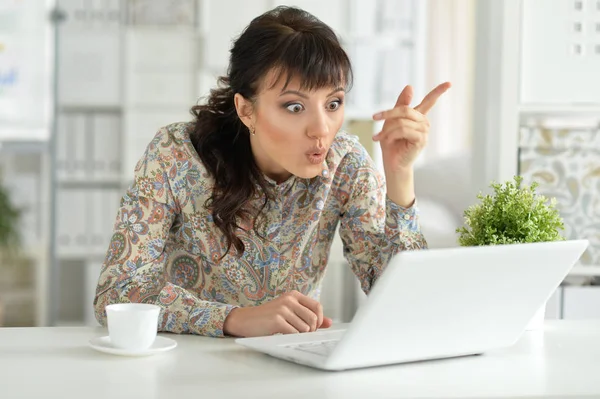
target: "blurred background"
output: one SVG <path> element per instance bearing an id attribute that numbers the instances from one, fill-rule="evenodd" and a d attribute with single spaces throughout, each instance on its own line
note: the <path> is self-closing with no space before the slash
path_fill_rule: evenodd
<path id="1" fill-rule="evenodd" d="M 589 238 L 591 247 L 548 303 L 546 318 L 600 318 L 600 290 L 596 280 L 600 267 L 600 0 L 290 0 L 0 0 L 0 326 L 95 325 L 92 302 L 101 265 L 105 255 L 119 202 L 133 176 L 133 167 L 158 129 L 167 124 L 191 119 L 189 108 L 202 100 L 227 68 L 230 43 L 253 18 L 279 4 L 296 5 L 316 15 L 336 31 L 353 62 L 356 83 L 347 98 L 345 129 L 358 136 L 381 168 L 380 150 L 369 138 L 380 126 L 371 120 L 372 113 L 391 107 L 405 84 L 415 87 L 415 104 L 440 82 L 451 81 L 453 85 L 429 115 L 432 126 L 429 145 L 417 163 L 416 182 L 423 230 L 432 248 L 457 246 L 455 229 L 462 224 L 462 213 L 493 180 L 505 181 L 520 173 L 527 183 L 538 181 L 540 193 L 557 198 L 569 238 Z M 321 298 L 327 315 L 339 321 L 349 321 L 364 297 L 343 257 L 339 238 L 334 244 Z M 15 255 L 16 245 L 8 233 L 15 226 L 22 250 Z"/>

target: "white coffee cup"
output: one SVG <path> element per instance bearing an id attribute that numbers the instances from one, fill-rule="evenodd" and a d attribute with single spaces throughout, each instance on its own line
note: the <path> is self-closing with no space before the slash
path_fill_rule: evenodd
<path id="1" fill-rule="evenodd" d="M 108 330 L 111 343 L 114 347 L 127 350 L 138 351 L 148 349 L 154 342 L 157 336 L 158 320 L 160 309 L 157 305 L 137 303 L 123 303 L 121 304 L 114 304 L 106 306 Z"/>

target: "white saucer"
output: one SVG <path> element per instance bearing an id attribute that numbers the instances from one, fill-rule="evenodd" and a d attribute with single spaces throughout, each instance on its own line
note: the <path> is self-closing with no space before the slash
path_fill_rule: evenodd
<path id="1" fill-rule="evenodd" d="M 148 356 L 174 349 L 177 345 L 176 341 L 172 339 L 160 336 L 157 336 L 155 341 L 150 348 L 143 350 L 131 350 L 116 348 L 111 345 L 109 336 L 104 336 L 102 337 L 98 337 L 92 338 L 89 342 L 90 347 L 101 352 L 124 356 Z"/>

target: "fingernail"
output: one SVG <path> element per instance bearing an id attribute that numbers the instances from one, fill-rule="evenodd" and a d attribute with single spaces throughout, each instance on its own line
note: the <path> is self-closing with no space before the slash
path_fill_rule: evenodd
<path id="1" fill-rule="evenodd" d="M 381 119 L 381 118 L 383 115 L 383 113 L 379 112 L 381 113 L 377 113 L 373 115 L 373 119 L 377 120 Z"/>

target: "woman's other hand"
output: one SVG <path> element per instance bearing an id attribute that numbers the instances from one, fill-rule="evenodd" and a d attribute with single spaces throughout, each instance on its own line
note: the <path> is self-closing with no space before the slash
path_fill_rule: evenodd
<path id="1" fill-rule="evenodd" d="M 234 308 L 229 314 L 224 323 L 224 333 L 231 336 L 246 337 L 265 336 L 279 333 L 286 334 L 309 332 L 313 332 L 320 328 L 329 328 L 332 324 L 332 319 L 323 316 L 323 310 L 321 304 L 317 301 L 304 295 L 297 291 L 291 291 L 280 296 L 267 303 L 258 306 Z"/>

